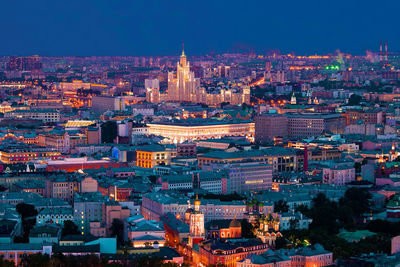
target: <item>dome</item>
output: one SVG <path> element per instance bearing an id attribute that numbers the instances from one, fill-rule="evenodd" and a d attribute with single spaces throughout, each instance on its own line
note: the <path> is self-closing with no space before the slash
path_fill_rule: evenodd
<path id="1" fill-rule="evenodd" d="M 201 203 L 200 200 L 196 199 L 194 202 L 195 207 L 196 206 L 200 206 Z"/>
<path id="2" fill-rule="evenodd" d="M 229 226 L 230 228 L 233 227 L 231 228 L 236 227 L 241 227 L 241 225 L 240 221 L 239 221 L 235 219 L 234 219 L 230 222 Z"/>

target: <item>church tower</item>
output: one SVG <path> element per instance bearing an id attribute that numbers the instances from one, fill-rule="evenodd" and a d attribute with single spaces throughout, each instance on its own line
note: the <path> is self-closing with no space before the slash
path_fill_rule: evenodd
<path id="1" fill-rule="evenodd" d="M 297 104 L 297 101 L 294 90 L 291 97 L 291 99 L 290 104 L 295 105 Z"/>
<path id="2" fill-rule="evenodd" d="M 196 194 L 196 199 L 194 202 L 194 210 L 190 216 L 190 225 L 189 244 L 192 248 L 194 243 L 195 244 L 196 244 L 203 240 L 205 236 L 204 221 L 204 215 L 200 210 L 200 205 L 201 203 L 199 199 L 198 201 L 198 197 Z"/>

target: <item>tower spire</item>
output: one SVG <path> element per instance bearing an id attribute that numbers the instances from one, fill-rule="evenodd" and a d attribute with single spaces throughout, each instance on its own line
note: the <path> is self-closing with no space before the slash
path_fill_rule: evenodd
<path id="1" fill-rule="evenodd" d="M 181 56 L 186 56 L 184 50 L 184 43 L 182 43 L 182 52 Z"/>

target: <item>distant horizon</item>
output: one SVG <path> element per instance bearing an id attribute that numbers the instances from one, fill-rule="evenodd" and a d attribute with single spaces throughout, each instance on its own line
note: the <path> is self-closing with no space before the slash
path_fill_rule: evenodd
<path id="1" fill-rule="evenodd" d="M 330 55 L 335 55 L 337 51 L 345 54 L 349 54 L 353 56 L 362 56 L 366 55 L 367 51 L 374 53 L 379 53 L 379 43 L 377 49 L 367 49 L 363 52 L 354 53 L 346 51 L 340 49 L 336 49 L 332 51 L 328 51 L 322 52 L 323 51 L 313 52 L 299 53 L 293 50 L 291 51 L 283 51 L 277 48 L 275 49 L 267 49 L 263 52 L 259 51 L 244 51 L 246 50 L 238 51 L 233 50 L 220 51 L 216 52 L 212 51 L 204 53 L 191 53 L 190 49 L 185 48 L 185 54 L 189 57 L 197 57 L 214 55 L 233 54 L 249 54 L 262 55 L 266 56 L 268 52 L 269 53 L 276 51 L 283 55 L 293 54 L 297 56 L 306 56 L 319 55 L 323 56 Z M 40 57 L 56 57 L 54 58 L 61 57 L 177 57 L 181 55 L 181 50 L 177 50 L 176 54 L 115 54 L 101 54 L 103 55 L 95 54 L 66 54 L 50 55 L 37 53 L 25 54 L 0 54 L 0 57 L 12 57 L 10 56 L 24 57 L 37 55 Z M 389 54 L 393 53 L 400 54 L 400 50 L 392 50 L 391 51 L 389 47 L 388 52 Z"/>

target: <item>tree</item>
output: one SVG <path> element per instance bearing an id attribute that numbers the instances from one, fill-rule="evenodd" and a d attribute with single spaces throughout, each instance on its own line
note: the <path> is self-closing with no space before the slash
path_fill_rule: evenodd
<path id="1" fill-rule="evenodd" d="M 37 254 L 33 254 L 25 256 L 22 261 L 21 264 L 22 266 L 37 267 L 42 267 L 51 266 L 49 265 L 50 261 L 50 258 L 48 254 L 44 254 L 38 253 Z"/>
<path id="2" fill-rule="evenodd" d="M 344 197 L 340 199 L 339 204 L 342 206 L 347 206 L 351 208 L 355 216 L 361 216 L 361 215 L 370 211 L 370 207 L 371 205 L 370 201 L 371 195 L 368 190 L 361 188 L 349 188 L 345 193 Z"/>
<path id="3" fill-rule="evenodd" d="M 62 235 L 63 237 L 67 235 L 73 235 L 80 234 L 78 227 L 74 222 L 70 220 L 66 220 L 65 222 L 64 220 L 64 225 L 62 231 Z"/>
<path id="4" fill-rule="evenodd" d="M 298 212 L 302 213 L 303 215 L 308 216 L 307 214 L 308 214 L 310 210 L 309 209 L 306 205 L 301 204 L 301 205 L 296 206 L 295 211 Z"/>
<path id="5" fill-rule="evenodd" d="M 286 201 L 282 200 L 280 200 L 274 203 L 274 212 L 288 212 L 289 208 L 289 207 Z"/>
<path id="6" fill-rule="evenodd" d="M 348 102 L 349 105 L 351 106 L 355 106 L 360 105 L 361 100 L 362 102 L 362 97 L 356 94 L 352 94 L 349 99 Z"/>
<path id="7" fill-rule="evenodd" d="M 289 221 L 290 229 L 290 230 L 294 230 L 298 228 L 299 226 L 299 220 L 295 218 L 296 219 L 292 219 Z"/>
<path id="8" fill-rule="evenodd" d="M 278 249 L 276 250 L 280 249 L 285 248 L 287 247 L 287 243 L 288 243 L 286 239 L 287 238 L 282 237 L 278 237 L 275 242 L 275 249 Z"/>
<path id="9" fill-rule="evenodd" d="M 361 169 L 362 163 L 358 162 L 355 162 L 354 166 L 356 173 L 361 173 Z"/>
<path id="10" fill-rule="evenodd" d="M 156 184 L 157 180 L 157 176 L 155 175 L 149 175 L 148 177 L 149 181 L 153 184 Z"/>
<path id="11" fill-rule="evenodd" d="M 337 222 L 338 214 L 338 210 L 337 203 L 326 198 L 325 194 L 319 193 L 313 200 L 313 205 L 309 213 L 309 217 L 312 219 L 312 223 L 310 225 L 310 229 L 319 230 L 331 234 L 335 234 L 339 231 L 339 226 Z"/>
<path id="12" fill-rule="evenodd" d="M 117 123 L 114 121 L 107 121 L 101 125 L 101 133 L 102 143 L 114 143 L 114 140 L 117 136 Z"/>
<path id="13" fill-rule="evenodd" d="M 0 267 L 15 267 L 14 263 L 10 261 L 4 259 L 3 256 L 0 256 Z"/>
<path id="14" fill-rule="evenodd" d="M 247 219 L 243 219 L 239 222 L 241 222 L 241 233 L 243 238 L 254 238 L 255 236 L 253 230 L 253 225 L 246 220 Z"/>
<path id="15" fill-rule="evenodd" d="M 121 219 L 114 219 L 110 228 L 111 232 L 111 236 L 114 237 L 116 236 L 117 238 L 117 242 L 119 246 L 123 244 L 124 242 L 124 225 Z"/>
<path id="16" fill-rule="evenodd" d="M 22 219 L 25 219 L 31 217 L 36 217 L 36 216 L 38 213 L 35 207 L 32 205 L 24 203 L 19 203 L 16 207 L 17 212 L 21 215 Z"/>
<path id="17" fill-rule="evenodd" d="M 38 213 L 34 206 L 29 204 L 23 203 L 19 203 L 16 207 L 17 212 L 21 215 L 22 220 L 23 236 L 21 240 L 18 241 L 24 242 L 28 242 L 28 239 L 30 231 L 34 226 L 36 223 L 36 217 Z"/>

